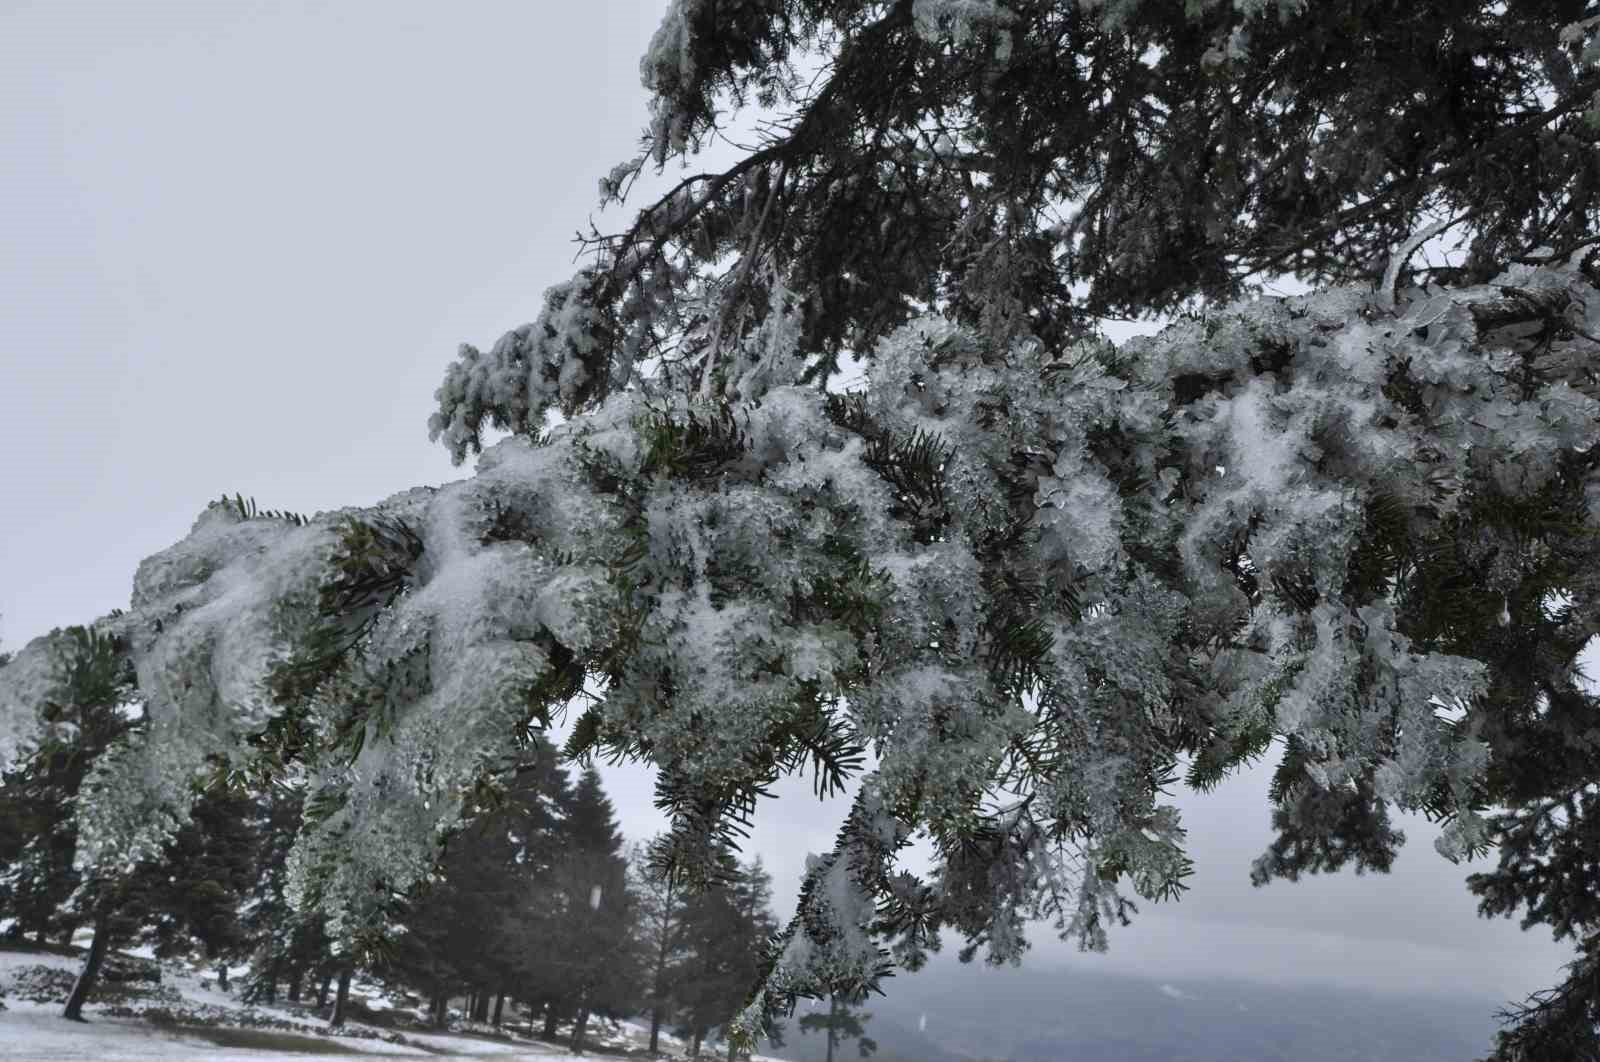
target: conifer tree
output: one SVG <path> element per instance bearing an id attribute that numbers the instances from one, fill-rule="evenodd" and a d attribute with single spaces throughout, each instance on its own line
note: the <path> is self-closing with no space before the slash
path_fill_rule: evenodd
<path id="1" fill-rule="evenodd" d="M 481 1002 L 472 1018 L 488 1021 L 488 998 L 517 994 L 530 933 L 510 917 L 524 899 L 564 856 L 563 828 L 574 798 L 551 744 L 534 734 L 519 755 L 510 776 L 451 834 L 432 879 L 413 896 L 398 920 L 401 930 L 378 974 L 421 991 L 429 1000 L 434 1023 L 444 1025 L 448 1000 L 456 990 L 469 985 Z"/>
<path id="2" fill-rule="evenodd" d="M 240 922 L 252 949 L 250 981 L 241 995 L 244 1000 L 276 1001 L 279 982 L 285 980 L 288 1001 L 300 1003 L 308 975 L 315 980 L 330 958 L 322 916 L 315 910 L 298 910 L 288 901 L 289 855 L 300 825 L 304 802 L 304 786 L 283 778 L 268 786 L 256 803 L 254 826 L 256 833 L 256 875 L 250 886 Z"/>
<path id="3" fill-rule="evenodd" d="M 741 1044 L 735 1024 L 749 996 L 749 985 L 755 983 L 761 971 L 762 958 L 776 942 L 780 928 L 772 909 L 772 883 L 761 857 L 757 856 L 739 866 L 739 873 L 732 883 L 732 905 L 737 918 L 737 937 L 742 945 L 734 956 L 734 966 L 739 982 L 746 987 L 734 1010 L 722 1024 L 728 1062 L 736 1062 Z M 774 1047 L 782 1047 L 782 1024 L 773 1019 L 762 1032 Z"/>
<path id="4" fill-rule="evenodd" d="M 674 971 L 679 1005 L 679 1034 L 689 1038 L 692 1056 L 698 1057 L 703 1043 L 720 1026 L 724 1031 L 730 1061 L 735 1055 L 736 1043 L 730 1026 L 743 1009 L 751 986 L 760 970 L 761 958 L 775 937 L 778 927 L 770 909 L 771 879 L 758 859 L 742 866 L 728 853 L 722 853 L 722 869 L 715 878 L 686 895 L 681 922 L 681 949 Z"/>
<path id="5" fill-rule="evenodd" d="M 444 877 L 450 862 L 447 850 L 446 867 L 441 867 L 439 880 L 427 884 L 399 917 L 398 938 L 378 972 L 383 979 L 418 991 L 427 1002 L 432 1025 L 440 1029 L 446 1025 L 449 999 L 470 980 L 473 946 L 480 941 L 476 933 L 463 940 L 454 935 L 468 922 L 469 912 L 461 909 L 461 899 L 452 881 Z M 479 920 L 488 920 L 488 912 L 479 911 Z"/>
<path id="6" fill-rule="evenodd" d="M 260 872 L 261 840 L 251 821 L 258 804 L 246 793 L 223 787 L 210 790 L 195 802 L 189 822 L 175 836 L 152 875 L 152 885 L 143 892 L 141 917 L 150 928 L 157 956 L 164 958 L 198 949 L 207 964 L 216 968 L 220 990 L 229 991 L 228 964 L 246 956 L 249 939 L 241 914 L 244 902 Z"/>
<path id="7" fill-rule="evenodd" d="M 1591 793 L 1600 762 L 1575 657 L 1600 629 L 1600 387 L 1592 370 L 1600 328 L 1600 16 L 1583 0 L 1320 5 L 978 0 L 673 0 L 641 68 L 652 102 L 642 149 L 601 181 L 602 199 L 621 202 L 647 167 L 688 161 L 721 119 L 753 101 L 780 111 L 753 150 L 724 171 L 693 168 L 617 233 L 590 233 L 591 261 L 547 294 L 540 318 L 448 367 L 430 430 L 458 460 L 480 454 L 475 477 L 308 520 L 233 499 L 208 506 L 186 539 L 140 566 L 131 611 L 96 624 L 138 665 L 151 734 L 96 764 L 79 803 L 82 859 L 96 881 L 157 851 L 188 813 L 191 777 L 221 748 L 270 773 L 300 764 L 311 778 L 290 890 L 357 946 L 437 863 L 437 841 L 495 780 L 516 735 L 548 727 L 593 684 L 565 752 L 651 761 L 672 827 L 659 855 L 689 881 L 704 882 L 780 776 L 803 771 L 836 793 L 874 756 L 833 850 L 816 859 L 737 1028 L 744 1042 L 801 998 L 857 997 L 896 965 L 916 967 L 948 928 L 998 961 L 1019 956 L 1030 916 L 1093 949 L 1144 900 L 1175 899 L 1190 869 L 1176 809 L 1160 802 L 1185 758 L 1200 790 L 1279 742 L 1284 751 L 1270 796 L 1278 838 L 1251 870 L 1257 882 L 1394 860 L 1391 807 L 1437 816 L 1446 858 L 1498 855 L 1471 883 L 1487 914 L 1518 912 L 1581 946 L 1567 980 L 1516 1017 L 1495 1057 L 1580 1057 L 1597 1049 Z M 0 672 L 0 752 L 51 728 L 49 671 L 65 640 L 42 638 Z M 1113 348 L 1094 332 L 1102 315 L 1185 310 L 1162 334 Z M 1313 295 L 1229 302 L 1279 273 L 1317 283 Z M 918 830 L 934 839 L 934 872 L 904 871 L 897 855 Z M 864 362 L 866 383 L 848 396 L 824 393 L 847 353 Z M 1455 257 L 1442 266 L 1415 260 L 1431 239 Z"/>
<path id="8" fill-rule="evenodd" d="M 125 643 L 92 628 L 72 627 L 51 634 L 61 647 L 33 677 L 41 684 L 43 733 L 26 757 L 0 780 L 0 800 L 23 811 L 19 817 L 26 834 L 4 876 L 6 903 L 25 931 L 30 925 L 42 940 L 47 928 L 70 938 L 73 929 L 88 920 L 94 931 L 90 949 L 63 1011 L 68 1019 L 81 1020 L 81 1009 L 95 988 L 105 954 L 115 940 L 129 938 L 139 925 L 126 910 L 151 882 L 149 862 L 135 863 L 107 881 L 81 875 L 75 861 L 85 825 L 72 812 L 90 768 L 139 729 L 144 717 L 133 709 L 138 688 Z"/>
<path id="9" fill-rule="evenodd" d="M 638 908 L 629 884 L 623 845 L 614 810 L 593 765 L 579 775 L 561 832 L 561 854 L 544 877 L 546 902 L 552 905 L 556 928 L 543 964 L 565 987 L 561 1004 L 574 1015 L 570 1049 L 576 1053 L 582 1050 L 591 1016 L 620 1017 L 634 1009 L 642 992 L 643 955 L 637 931 Z"/>
<path id="10" fill-rule="evenodd" d="M 685 900 L 684 884 L 651 862 L 649 845 L 637 844 L 630 848 L 628 855 L 632 886 L 638 901 L 640 941 L 646 960 L 646 1004 L 650 1017 L 649 1052 L 653 1055 L 659 1052 L 660 1030 L 674 1015 L 677 1005 L 677 985 L 670 972 L 683 961 Z"/>
<path id="11" fill-rule="evenodd" d="M 877 1042 L 865 1034 L 865 1024 L 872 1016 L 853 1007 L 850 1002 L 835 995 L 828 999 L 828 1008 L 825 1012 L 804 1014 L 798 1024 L 802 1033 L 817 1031 L 824 1032 L 826 1039 L 826 1062 L 834 1062 L 836 1049 L 853 1039 L 857 1040 L 857 1046 L 860 1057 L 867 1058 L 877 1050 Z"/>
<path id="12" fill-rule="evenodd" d="M 98 757 L 137 726 L 140 714 L 133 708 L 133 679 L 126 657 L 107 639 L 83 628 L 70 628 L 61 634 L 65 644 L 61 661 L 50 677 L 55 688 L 49 709 L 50 729 L 30 752 L 0 776 L 0 917 L 14 918 L 18 933 L 33 933 L 40 944 L 49 936 L 60 936 L 66 944 L 79 923 L 67 903 L 81 882 L 74 863 L 79 834 L 73 805 L 85 777 Z"/>

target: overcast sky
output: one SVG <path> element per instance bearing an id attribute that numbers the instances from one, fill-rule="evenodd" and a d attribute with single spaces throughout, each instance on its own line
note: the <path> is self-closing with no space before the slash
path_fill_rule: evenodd
<path id="1" fill-rule="evenodd" d="M 267 508 L 314 511 L 375 502 L 399 490 L 463 476 L 425 435 L 434 390 L 459 341 L 482 345 L 535 316 L 543 289 L 574 271 L 572 235 L 590 219 L 598 178 L 633 151 L 646 115 L 637 64 L 664 0 L 431 4 L 392 1 L 5 2 L 0 4 L 0 441 L 8 458 L 0 478 L 0 639 L 11 650 L 42 632 L 126 606 L 136 563 L 183 536 L 208 499 L 239 491 Z M 1079 957 L 1039 933 L 1033 962 L 1069 961 L 1165 978 L 1217 975 L 1514 997 L 1554 982 L 1570 950 L 1508 921 L 1479 921 L 1464 875 L 1430 850 L 1435 832 L 1420 818 L 1404 823 L 1411 840 L 1391 876 L 1340 876 L 1252 890 L 1247 867 L 1269 838 L 1265 764 L 1207 796 L 1179 795 L 1199 872 L 1181 904 L 1146 906 L 1132 928 L 1113 933 L 1111 955 Z M 792 902 L 806 853 L 830 846 L 841 807 L 819 806 L 801 781 L 765 810 L 752 844 L 773 871 L 780 906 Z M 606 773 L 627 833 L 642 838 L 660 828 L 645 770 Z"/>

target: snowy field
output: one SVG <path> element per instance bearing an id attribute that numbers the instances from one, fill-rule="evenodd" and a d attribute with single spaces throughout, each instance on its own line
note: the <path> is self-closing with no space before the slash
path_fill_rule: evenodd
<path id="1" fill-rule="evenodd" d="M 139 1019 L 98 1016 L 89 1007 L 87 1024 L 70 1023 L 60 1018 L 60 1005 L 17 1002 L 0 1014 L 0 1058 L 22 1062 L 120 1062 L 124 1060 L 207 1059 L 219 1062 L 303 1062 L 316 1055 L 388 1057 L 538 1059 L 548 1062 L 575 1062 L 580 1057 L 529 1044 L 499 1044 L 451 1035 L 406 1035 L 408 1039 L 428 1046 L 412 1047 L 371 1040 L 295 1035 L 268 1030 L 213 1028 L 202 1030 L 160 1029 Z"/>
<path id="2" fill-rule="evenodd" d="M 60 1017 L 61 1003 L 18 998 L 37 977 L 39 967 L 75 976 L 80 960 L 42 952 L 0 951 L 0 994 L 6 1009 L 0 1011 L 0 1058 L 8 1062 L 128 1062 L 132 1060 L 214 1060 L 218 1062 L 304 1062 L 314 1056 L 396 1058 L 534 1060 L 541 1062 L 590 1062 L 612 1056 L 601 1054 L 573 1055 L 537 1041 L 495 1039 L 469 1032 L 400 1032 L 350 1022 L 344 1035 L 326 1035 L 315 1018 L 287 1006 L 243 1005 L 233 995 L 216 990 L 202 975 L 175 964 L 162 963 L 162 987 L 175 991 L 177 998 L 149 1002 L 148 1007 L 180 1007 L 218 1022 L 202 1026 L 156 1026 L 142 1017 L 105 1013 L 106 1006 L 92 1003 L 85 1008 L 86 1023 L 68 1022 Z M 633 1044 L 643 1033 L 634 1023 L 623 1023 L 614 1029 L 596 1028 L 596 1039 L 614 1047 Z M 292 1024 L 292 1029 L 248 1027 L 263 1019 Z"/>

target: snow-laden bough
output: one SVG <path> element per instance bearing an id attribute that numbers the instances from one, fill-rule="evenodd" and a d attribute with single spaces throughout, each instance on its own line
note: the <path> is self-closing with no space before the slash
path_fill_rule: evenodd
<path id="1" fill-rule="evenodd" d="M 747 1035 L 800 996 L 862 993 L 893 964 L 916 966 L 949 927 L 1001 962 L 1025 949 L 1025 922 L 1042 916 L 1086 947 L 1104 948 L 1106 924 L 1133 909 L 1118 883 L 1149 899 L 1176 895 L 1189 868 L 1177 809 L 1158 801 L 1181 757 L 1201 787 L 1281 738 L 1287 748 L 1284 822 L 1315 835 L 1329 794 L 1447 816 L 1441 852 L 1455 858 L 1483 843 L 1474 790 L 1490 757 L 1472 706 L 1493 678 L 1485 664 L 1407 635 L 1408 579 L 1427 566 L 1429 543 L 1460 541 L 1485 497 L 1510 505 L 1575 490 L 1590 535 L 1600 515 L 1600 409 L 1591 375 L 1600 298 L 1573 262 L 1517 269 L 1484 287 L 1409 294 L 1389 310 L 1357 289 L 1251 301 L 1125 344 L 1050 350 L 1026 338 L 999 352 L 938 317 L 913 320 L 879 345 L 864 389 L 841 397 L 794 384 L 795 351 L 767 352 L 758 387 L 736 404 L 634 385 L 550 433 L 531 427 L 570 390 L 559 339 L 571 299 L 553 296 L 539 325 L 453 367 L 434 429 L 463 456 L 489 409 L 525 430 L 484 450 L 472 478 L 301 521 L 213 503 L 184 540 L 140 565 L 130 609 L 96 624 L 133 658 L 150 722 L 140 739 L 98 763 L 80 801 L 80 864 L 102 876 L 152 853 L 184 819 L 193 778 L 220 765 L 246 775 L 299 763 L 309 772 L 308 815 L 293 858 L 294 894 L 350 939 L 381 928 L 386 910 L 430 873 L 441 834 L 486 799 L 516 743 L 583 697 L 568 754 L 615 752 L 652 762 L 674 828 L 659 856 L 689 874 L 712 847 L 729 842 L 777 776 L 812 769 L 822 790 L 838 788 L 873 754 L 834 849 L 812 860 L 795 919 L 773 948 L 742 1025 Z M 59 634 L 34 640 L 0 674 L 0 754 L 8 761 L 47 732 Z M 1495 610 L 1512 607 L 1539 546 L 1485 522 L 1473 539 Z M 897 854 L 919 834 L 935 840 L 936 869 L 920 878 L 897 866 Z M 1266 853 L 1255 875 L 1291 873 L 1279 851 Z"/>

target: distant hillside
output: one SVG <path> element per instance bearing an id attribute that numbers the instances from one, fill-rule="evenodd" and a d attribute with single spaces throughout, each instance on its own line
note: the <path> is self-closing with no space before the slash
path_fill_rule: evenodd
<path id="1" fill-rule="evenodd" d="M 920 974 L 900 976 L 886 983 L 887 996 L 870 1000 L 868 1032 L 880 1043 L 877 1062 L 1374 1062 L 1464 1062 L 1487 1054 L 1495 1027 L 1496 1000 L 1405 997 L 1318 986 L 1278 986 L 1218 980 L 1157 982 L 1099 974 L 1081 969 L 963 967 L 944 955 Z M 786 1046 L 775 1054 L 795 1062 L 819 1062 L 826 1054 L 819 1034 L 801 1036 L 791 1021 Z M 854 1043 L 835 1062 L 858 1058 Z"/>

